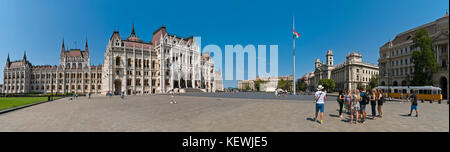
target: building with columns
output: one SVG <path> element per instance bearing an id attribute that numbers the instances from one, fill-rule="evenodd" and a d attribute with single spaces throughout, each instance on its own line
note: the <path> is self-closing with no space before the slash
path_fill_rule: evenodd
<path id="1" fill-rule="evenodd" d="M 104 55 L 104 65 L 90 66 L 90 57 L 87 40 L 85 50 L 77 49 L 66 50 L 63 40 L 60 56 L 60 64 L 52 66 L 48 65 L 33 66 L 26 58 L 25 53 L 22 60 L 14 61 L 11 62 L 8 55 L 6 66 L 4 70 L 4 85 L 2 89 L 4 93 L 28 93 L 32 92 L 47 93 L 73 93 L 84 94 L 88 93 L 101 94 L 116 94 L 125 93 L 126 95 L 139 94 L 165 93 L 170 90 L 182 92 L 187 89 L 208 92 L 214 92 L 217 90 L 223 90 L 222 77 L 221 72 L 215 74 L 214 63 L 209 53 L 205 53 L 201 54 L 200 46 L 197 46 L 192 36 L 185 38 L 174 35 L 167 32 L 163 25 L 153 33 L 152 40 L 148 42 L 144 42 L 137 36 L 133 25 L 130 35 L 125 39 L 121 38 L 119 31 L 114 31 L 108 42 Z"/>
<path id="2" fill-rule="evenodd" d="M 305 76 L 299 79 L 306 80 L 310 90 L 314 90 L 317 88 L 319 80 L 324 79 L 333 79 L 336 85 L 335 90 L 342 90 L 344 89 L 349 90 L 353 90 L 357 88 L 359 83 L 364 87 L 368 85 L 372 77 L 378 75 L 378 66 L 372 64 L 366 63 L 362 61 L 362 55 L 353 51 L 347 54 L 346 58 L 344 63 L 336 65 L 334 65 L 334 56 L 332 50 L 328 50 L 325 56 L 326 58 L 326 63 L 321 62 L 319 58 L 315 60 L 315 71 L 304 75 Z"/>
<path id="3" fill-rule="evenodd" d="M 379 61 L 380 71 L 380 75 L 379 84 L 383 86 L 410 86 L 409 81 L 412 81 L 414 70 L 414 65 L 412 57 L 413 52 L 417 50 L 413 48 L 413 40 L 412 40 L 417 30 L 424 28 L 432 39 L 433 46 L 434 48 L 436 61 L 439 66 L 438 72 L 433 75 L 433 86 L 440 87 L 442 90 L 443 98 L 448 100 L 449 89 L 449 47 L 449 17 L 447 12 L 444 16 L 434 21 L 403 32 L 399 34 L 391 41 L 386 42 L 383 46 L 381 46 L 379 51 L 380 55 Z"/>
<path id="4" fill-rule="evenodd" d="M 212 59 L 207 52 L 201 55 L 200 46 L 197 46 L 192 36 L 185 38 L 174 35 L 167 32 L 166 27 L 163 26 L 153 32 L 152 40 L 148 42 L 142 41 L 136 34 L 133 26 L 131 34 L 128 38 L 124 39 L 121 38 L 118 31 L 114 31 L 110 39 L 105 52 L 104 64 L 102 81 L 104 82 L 102 93 L 104 94 L 109 93 L 120 94 L 120 92 L 125 92 L 125 94 L 138 94 L 161 93 L 165 93 L 172 89 L 181 92 L 187 88 L 202 90 L 206 92 L 214 92 L 215 73 L 214 66 Z"/>

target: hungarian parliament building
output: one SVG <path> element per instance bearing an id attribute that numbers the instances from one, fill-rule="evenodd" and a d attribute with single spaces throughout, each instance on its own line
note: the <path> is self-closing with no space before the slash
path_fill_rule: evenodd
<path id="1" fill-rule="evenodd" d="M 214 62 L 208 52 L 201 53 L 200 48 L 195 42 L 193 36 L 186 38 L 180 37 L 167 33 L 166 28 L 163 26 L 154 31 L 151 42 L 144 42 L 137 36 L 133 25 L 131 33 L 126 39 L 122 39 L 118 31 L 114 31 L 110 38 L 104 54 L 104 64 L 96 66 L 90 64 L 90 57 L 87 40 L 85 46 L 85 50 L 77 49 L 66 50 L 63 39 L 60 55 L 60 61 L 59 65 L 43 65 L 39 66 L 33 65 L 27 58 L 25 52 L 22 60 L 12 61 L 8 55 L 4 72 L 4 84 L 2 89 L 2 93 L 70 93 L 85 94 L 89 93 L 96 94 L 119 94 L 123 93 L 127 95 L 138 94 L 145 94 L 166 93 L 171 90 L 178 92 L 196 91 L 201 92 L 223 91 L 222 76 L 221 71 L 214 70 Z"/>

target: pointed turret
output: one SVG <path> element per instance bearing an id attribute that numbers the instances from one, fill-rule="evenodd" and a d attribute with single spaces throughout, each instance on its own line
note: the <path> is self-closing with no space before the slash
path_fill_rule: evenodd
<path id="1" fill-rule="evenodd" d="M 23 61 L 26 61 L 26 51 L 24 51 Z"/>
<path id="2" fill-rule="evenodd" d="M 65 53 L 65 51 L 64 39 L 64 37 L 63 40 L 62 45 L 61 54 L 63 54 Z"/>
<path id="3" fill-rule="evenodd" d="M 86 53 L 89 53 L 88 48 L 88 41 L 86 37 L 86 41 L 85 48 Z"/>
<path id="4" fill-rule="evenodd" d="M 130 35 L 127 39 L 127 40 L 132 41 L 138 42 L 142 42 L 142 40 L 138 37 L 136 35 L 134 27 L 134 22 L 132 25 L 132 30 Z"/>
<path id="5" fill-rule="evenodd" d="M 135 35 L 134 23 L 133 22 L 132 27 L 131 35 Z"/>
<path id="6" fill-rule="evenodd" d="M 10 61 L 9 52 L 8 55 L 6 63 L 6 67 L 9 67 L 10 63 Z"/>

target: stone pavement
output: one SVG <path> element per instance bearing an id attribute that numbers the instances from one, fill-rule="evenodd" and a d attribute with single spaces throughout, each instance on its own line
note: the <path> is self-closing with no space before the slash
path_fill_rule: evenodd
<path id="1" fill-rule="evenodd" d="M 418 118 L 405 116 L 409 111 L 410 103 L 387 102 L 384 106 L 384 118 L 375 120 L 368 120 L 363 124 L 352 125 L 337 118 L 337 104 L 335 98 L 330 98 L 325 107 L 325 121 L 323 125 L 311 121 L 315 110 L 313 100 L 292 100 L 223 98 L 214 97 L 182 96 L 176 96 L 177 104 L 168 104 L 168 95 L 149 95 L 147 96 L 128 96 L 122 101 L 118 96 L 110 97 L 98 96 L 91 99 L 80 97 L 76 100 L 70 102 L 67 98 L 34 106 L 0 115 L 0 131 L 31 131 L 46 132 L 103 131 L 110 132 L 125 131 L 140 131 L 189 132 L 196 131 L 207 132 L 212 131 L 239 132 L 243 131 L 254 132 L 283 132 L 287 131 L 300 132 L 420 132 L 449 132 L 449 104 L 419 103 L 419 110 L 420 114 Z M 370 106 L 367 110 L 369 114 Z"/>

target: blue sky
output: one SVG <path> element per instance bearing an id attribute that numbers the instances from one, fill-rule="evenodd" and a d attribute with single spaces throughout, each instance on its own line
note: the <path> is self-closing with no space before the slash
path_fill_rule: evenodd
<path id="1" fill-rule="evenodd" d="M 28 59 L 35 65 L 42 65 L 46 64 L 55 65 L 59 63 L 59 54 L 63 37 L 68 48 L 84 48 L 85 39 L 88 38 L 91 55 L 91 64 L 97 65 L 103 63 L 103 55 L 108 40 L 114 30 L 118 29 L 122 37 L 127 37 L 131 31 L 131 25 L 134 21 L 137 35 L 145 41 L 150 41 L 153 31 L 162 25 L 166 26 L 169 33 L 187 37 L 193 35 L 202 37 L 202 44 L 215 44 L 222 46 L 239 44 L 243 45 L 252 44 L 279 45 L 279 75 L 285 75 L 292 74 L 292 15 L 296 20 L 296 29 L 301 35 L 296 44 L 296 76 L 298 77 L 313 70 L 315 58 L 325 59 L 324 55 L 328 49 L 332 49 L 335 55 L 335 64 L 343 62 L 347 53 L 353 50 L 360 51 L 363 56 L 363 60 L 370 63 L 377 64 L 379 47 L 399 33 L 404 31 L 435 20 L 443 16 L 449 5 L 449 0 L 374 0 L 306 1 L 301 0 L 289 1 L 244 1 L 233 0 L 217 2 L 211 1 L 128 1 L 101 0 L 89 1 L 48 0 L 38 1 L 0 0 L 0 69 L 4 68 L 8 52 L 12 60 L 22 59 L 23 53 L 26 49 Z M 237 81 L 224 81 L 225 87 L 237 86 Z M 3 80 L 3 72 L 0 78 Z"/>

